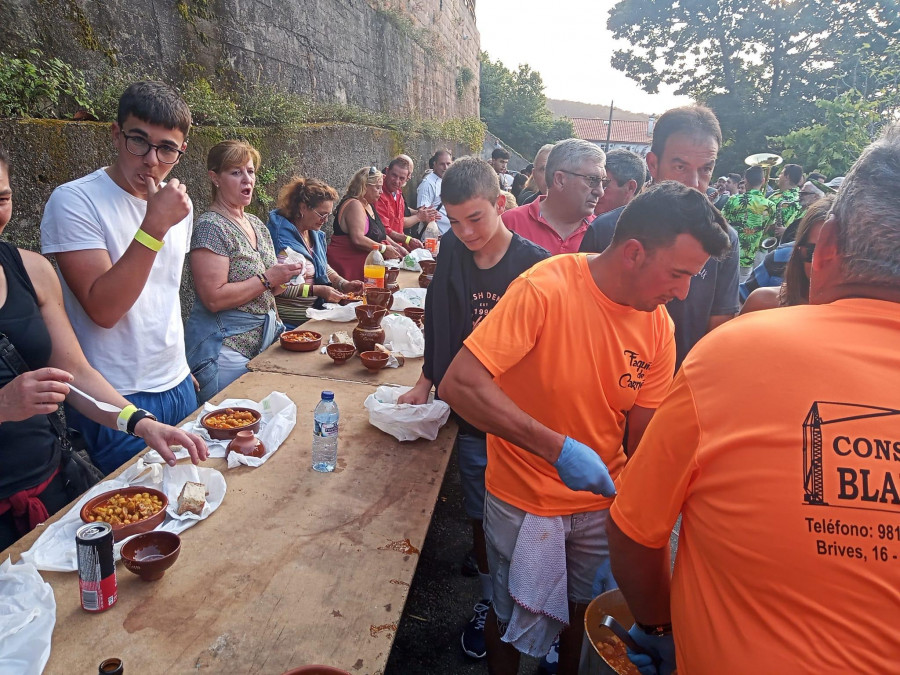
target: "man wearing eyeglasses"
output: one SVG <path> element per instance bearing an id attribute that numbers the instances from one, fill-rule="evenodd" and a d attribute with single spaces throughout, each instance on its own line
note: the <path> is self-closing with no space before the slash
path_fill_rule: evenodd
<path id="1" fill-rule="evenodd" d="M 547 157 L 545 173 L 547 188 L 547 195 L 504 213 L 502 219 L 507 228 L 547 250 L 553 255 L 577 252 L 589 225 L 598 201 L 604 194 L 604 185 L 607 181 L 605 166 L 606 156 L 598 146 L 580 139 L 567 139 L 556 144 Z"/>
<path id="2" fill-rule="evenodd" d="M 187 104 L 174 89 L 156 81 L 131 83 L 119 101 L 117 121 L 112 125 L 112 138 L 117 154 L 113 164 L 55 189 L 45 208 L 41 225 L 42 253 L 55 256 L 61 278 L 66 310 L 88 360 L 121 394 L 165 423 L 176 424 L 196 408 L 196 397 L 185 355 L 179 291 L 184 258 L 189 248 L 192 224 L 192 205 L 184 186 L 176 179 L 163 182 L 186 149 L 191 117 Z M 68 423 L 83 434 L 94 462 L 108 471 L 116 467 L 145 447 L 142 440 L 101 427 L 69 408 L 67 414 Z"/>

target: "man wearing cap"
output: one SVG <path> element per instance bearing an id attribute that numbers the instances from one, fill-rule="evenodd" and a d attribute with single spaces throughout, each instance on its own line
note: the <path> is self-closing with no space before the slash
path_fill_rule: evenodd
<path id="1" fill-rule="evenodd" d="M 808 181 L 804 183 L 799 192 L 799 202 L 802 208 L 801 212 L 798 217 L 794 219 L 792 223 L 786 227 L 780 239 L 781 244 L 795 241 L 797 229 L 802 218 L 809 206 L 819 199 L 825 196 L 824 192 L 818 188 L 811 182 Z"/>

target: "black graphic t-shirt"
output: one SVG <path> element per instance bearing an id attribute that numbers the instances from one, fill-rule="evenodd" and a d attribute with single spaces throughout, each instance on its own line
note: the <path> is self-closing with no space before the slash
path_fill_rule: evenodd
<path id="1" fill-rule="evenodd" d="M 518 276 L 520 264 L 511 265 L 506 254 L 498 264 L 488 269 L 480 269 L 473 263 L 470 273 L 471 285 L 470 296 L 471 312 L 471 325 L 468 332 L 472 331 L 496 305 L 506 290 L 511 280 Z"/>

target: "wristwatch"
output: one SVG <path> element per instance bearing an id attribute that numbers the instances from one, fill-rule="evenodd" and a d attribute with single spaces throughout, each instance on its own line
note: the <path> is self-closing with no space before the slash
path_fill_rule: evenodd
<path id="1" fill-rule="evenodd" d="M 673 631 L 671 623 L 652 625 L 643 624 L 639 622 L 635 621 L 635 625 L 643 632 L 647 635 L 651 636 L 660 637 L 666 636 L 672 634 Z"/>
<path id="2" fill-rule="evenodd" d="M 157 421 L 157 417 L 148 411 L 143 409 L 138 409 L 129 417 L 127 424 L 126 432 L 133 436 L 137 436 L 135 429 L 137 423 L 143 419 L 148 418 L 154 421 Z"/>

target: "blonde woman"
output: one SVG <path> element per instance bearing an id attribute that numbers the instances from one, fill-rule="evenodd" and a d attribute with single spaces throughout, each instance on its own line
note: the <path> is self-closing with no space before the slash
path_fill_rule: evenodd
<path id="1" fill-rule="evenodd" d="M 375 208 L 383 189 L 383 175 L 376 167 L 367 167 L 355 172 L 342 199 L 337 208 L 332 238 L 328 247 L 327 260 L 336 273 L 345 279 L 353 281 L 362 281 L 364 262 L 369 253 L 376 247 L 380 250 L 385 259 L 394 259 L 402 257 L 387 235 L 386 230 Z"/>
<path id="2" fill-rule="evenodd" d="M 263 223 L 245 210 L 252 200 L 260 158 L 258 151 L 246 142 L 230 140 L 218 144 L 210 150 L 207 161 L 208 174 L 212 184 L 213 199 L 209 211 L 199 216 L 194 226 L 191 242 L 190 263 L 197 297 L 185 328 L 186 351 L 189 365 L 200 386 L 198 397 L 200 404 L 247 371 L 247 363 L 272 343 L 284 328 L 276 314 L 275 296 L 283 292 L 288 281 L 304 269 L 304 264 L 278 264 L 271 237 Z"/>

